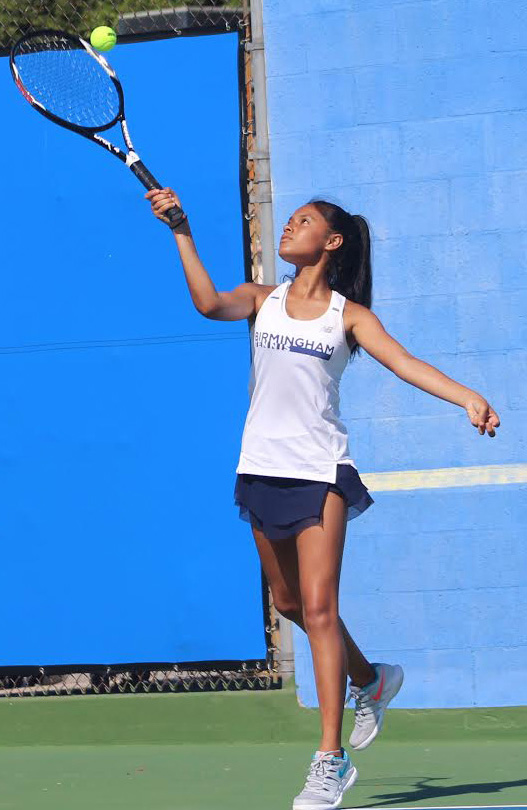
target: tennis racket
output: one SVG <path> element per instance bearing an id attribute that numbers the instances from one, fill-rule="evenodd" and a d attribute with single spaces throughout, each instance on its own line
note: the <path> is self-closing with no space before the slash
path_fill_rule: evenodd
<path id="1" fill-rule="evenodd" d="M 19 90 L 32 107 L 51 121 L 75 132 L 98 144 L 125 163 L 148 190 L 163 188 L 142 162 L 134 148 L 125 118 L 123 89 L 115 72 L 106 60 L 79 36 L 65 32 L 46 29 L 25 34 L 13 45 L 10 55 L 10 66 L 13 78 Z M 114 127 L 119 122 L 127 152 L 98 134 Z M 180 207 L 175 206 L 164 213 L 172 228 L 176 227 L 187 217 Z"/>

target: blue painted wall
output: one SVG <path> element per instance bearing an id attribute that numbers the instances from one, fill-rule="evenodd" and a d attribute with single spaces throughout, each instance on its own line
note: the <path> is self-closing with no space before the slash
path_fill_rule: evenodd
<path id="1" fill-rule="evenodd" d="M 351 451 L 360 473 L 525 462 L 527 458 L 527 275 L 525 269 L 527 234 L 527 8 L 522 0 L 495 3 L 490 0 L 301 0 L 264 0 L 271 161 L 277 238 L 291 211 L 314 195 L 324 194 L 370 220 L 373 238 L 374 310 L 390 333 L 412 353 L 487 397 L 503 421 L 495 439 L 479 435 L 462 409 L 405 384 L 366 354 L 348 368 L 342 383 L 342 412 L 349 430 Z M 516 704 L 527 702 L 527 620 L 526 486 L 519 485 L 490 486 L 374 493 L 375 506 L 349 525 L 341 589 L 341 610 L 350 631 L 372 659 L 402 663 L 406 670 L 406 683 L 395 704 L 402 708 Z M 306 636 L 295 630 L 295 655 L 299 700 L 307 706 L 317 703 Z M 278 260 L 278 279 L 289 268 Z"/>
<path id="2" fill-rule="evenodd" d="M 259 562 L 247 524 L 240 522 L 233 500 L 235 469 L 247 403 L 249 345 L 247 325 L 208 321 L 195 312 L 171 233 L 152 216 L 141 185 L 123 165 L 100 148 L 42 118 L 25 103 L 11 81 L 5 58 L 0 75 L 4 114 L 11 124 L 1 132 L 4 167 L 2 270 L 0 274 L 0 588 L 4 613 L 0 635 L 0 665 L 157 662 L 266 657 Z M 199 252 L 219 288 L 230 289 L 244 280 L 238 165 L 239 125 L 236 34 L 118 46 L 109 56 L 125 87 L 130 129 L 140 155 L 161 182 L 176 187 L 189 214 Z M 214 122 L 214 146 L 205 122 Z M 186 75 L 175 91 L 172 76 Z"/>

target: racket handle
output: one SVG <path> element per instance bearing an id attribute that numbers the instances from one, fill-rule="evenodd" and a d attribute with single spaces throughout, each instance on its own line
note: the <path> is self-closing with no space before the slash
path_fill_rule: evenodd
<path id="1" fill-rule="evenodd" d="M 143 185 L 149 190 L 163 188 L 160 184 L 146 167 L 141 160 L 137 160 L 130 164 L 130 168 Z M 176 227 L 187 218 L 182 209 L 177 205 L 167 210 L 164 215 L 170 220 L 170 228 Z"/>

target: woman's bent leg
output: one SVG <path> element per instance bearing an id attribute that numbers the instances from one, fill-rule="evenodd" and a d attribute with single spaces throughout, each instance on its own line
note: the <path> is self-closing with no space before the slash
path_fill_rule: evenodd
<path id="1" fill-rule="evenodd" d="M 296 541 L 294 537 L 278 541 L 269 540 L 261 530 L 253 526 L 253 534 L 262 566 L 272 593 L 274 605 L 281 614 L 305 631 L 299 579 Z M 340 616 L 339 618 L 346 649 L 347 671 L 354 685 L 361 687 L 372 681 L 375 676 L 375 671 L 353 640 Z"/>

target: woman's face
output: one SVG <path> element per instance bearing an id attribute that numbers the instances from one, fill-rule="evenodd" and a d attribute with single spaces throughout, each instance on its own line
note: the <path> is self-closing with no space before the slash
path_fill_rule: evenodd
<path id="1" fill-rule="evenodd" d="M 285 225 L 279 246 L 278 254 L 284 260 L 299 266 L 314 265 L 319 261 L 325 250 L 330 238 L 328 224 L 320 212 L 311 204 L 307 204 L 296 210 Z"/>

